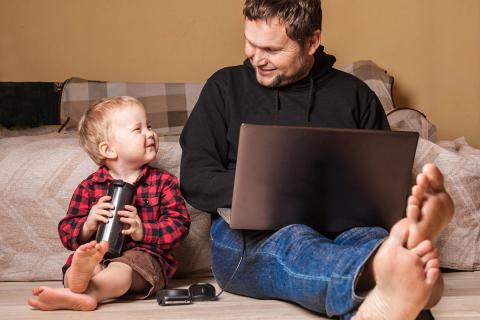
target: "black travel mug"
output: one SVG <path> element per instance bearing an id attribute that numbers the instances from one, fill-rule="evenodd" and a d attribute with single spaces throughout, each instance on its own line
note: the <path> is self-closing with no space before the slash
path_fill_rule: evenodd
<path id="1" fill-rule="evenodd" d="M 121 180 L 113 180 L 110 185 L 108 190 L 108 194 L 111 198 L 111 201 L 115 208 L 111 210 L 112 215 L 107 223 L 102 223 L 97 231 L 96 238 L 96 242 L 99 243 L 103 241 L 108 241 L 109 245 L 108 251 L 105 255 L 105 258 L 111 258 L 120 256 L 122 249 L 124 240 L 124 236 L 121 232 L 125 227 L 124 223 L 119 220 L 121 216 L 116 213 L 123 210 L 125 205 L 131 205 L 133 202 L 133 197 L 135 192 L 135 188 L 133 185 Z"/>

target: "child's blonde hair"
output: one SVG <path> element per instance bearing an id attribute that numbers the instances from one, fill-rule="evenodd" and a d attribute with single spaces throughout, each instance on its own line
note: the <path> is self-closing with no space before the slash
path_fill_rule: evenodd
<path id="1" fill-rule="evenodd" d="M 111 133 L 112 117 L 111 118 L 112 112 L 127 107 L 134 105 L 140 106 L 144 108 L 143 104 L 135 98 L 128 96 L 119 96 L 115 97 L 103 99 L 99 102 L 89 107 L 89 108 L 82 117 L 79 122 L 78 128 L 80 144 L 81 146 L 95 163 L 99 165 L 103 165 L 106 158 L 102 156 L 99 151 L 99 144 L 104 141 L 108 141 Z"/>

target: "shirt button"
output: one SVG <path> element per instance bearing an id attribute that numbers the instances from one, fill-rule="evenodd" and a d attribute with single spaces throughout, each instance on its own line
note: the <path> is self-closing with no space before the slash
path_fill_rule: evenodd
<path id="1" fill-rule="evenodd" d="M 144 199 L 144 203 L 145 205 L 149 205 L 149 203 L 148 199 Z"/>

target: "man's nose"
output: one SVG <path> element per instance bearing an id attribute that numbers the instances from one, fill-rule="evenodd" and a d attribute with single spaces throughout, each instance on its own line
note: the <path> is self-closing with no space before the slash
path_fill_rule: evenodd
<path id="1" fill-rule="evenodd" d="M 253 55 L 251 59 L 254 66 L 262 66 L 268 63 L 268 60 L 264 51 L 262 50 L 255 50 Z"/>

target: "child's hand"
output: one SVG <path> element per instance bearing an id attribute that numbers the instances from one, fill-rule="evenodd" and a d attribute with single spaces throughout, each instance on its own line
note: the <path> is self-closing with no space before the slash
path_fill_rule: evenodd
<path id="1" fill-rule="evenodd" d="M 91 235 L 96 232 L 98 228 L 100 223 L 107 223 L 109 218 L 113 216 L 110 210 L 114 209 L 114 205 L 110 202 L 111 198 L 110 196 L 102 196 L 98 201 L 91 209 L 87 218 L 86 222 L 84 223 L 83 230 L 86 234 L 90 234 Z"/>
<path id="2" fill-rule="evenodd" d="M 116 212 L 121 216 L 120 221 L 129 224 L 130 226 L 128 229 L 122 230 L 122 234 L 126 235 L 130 235 L 134 241 L 141 241 L 143 238 L 143 227 L 141 219 L 138 215 L 136 207 L 129 205 L 125 205 L 125 210 Z"/>

